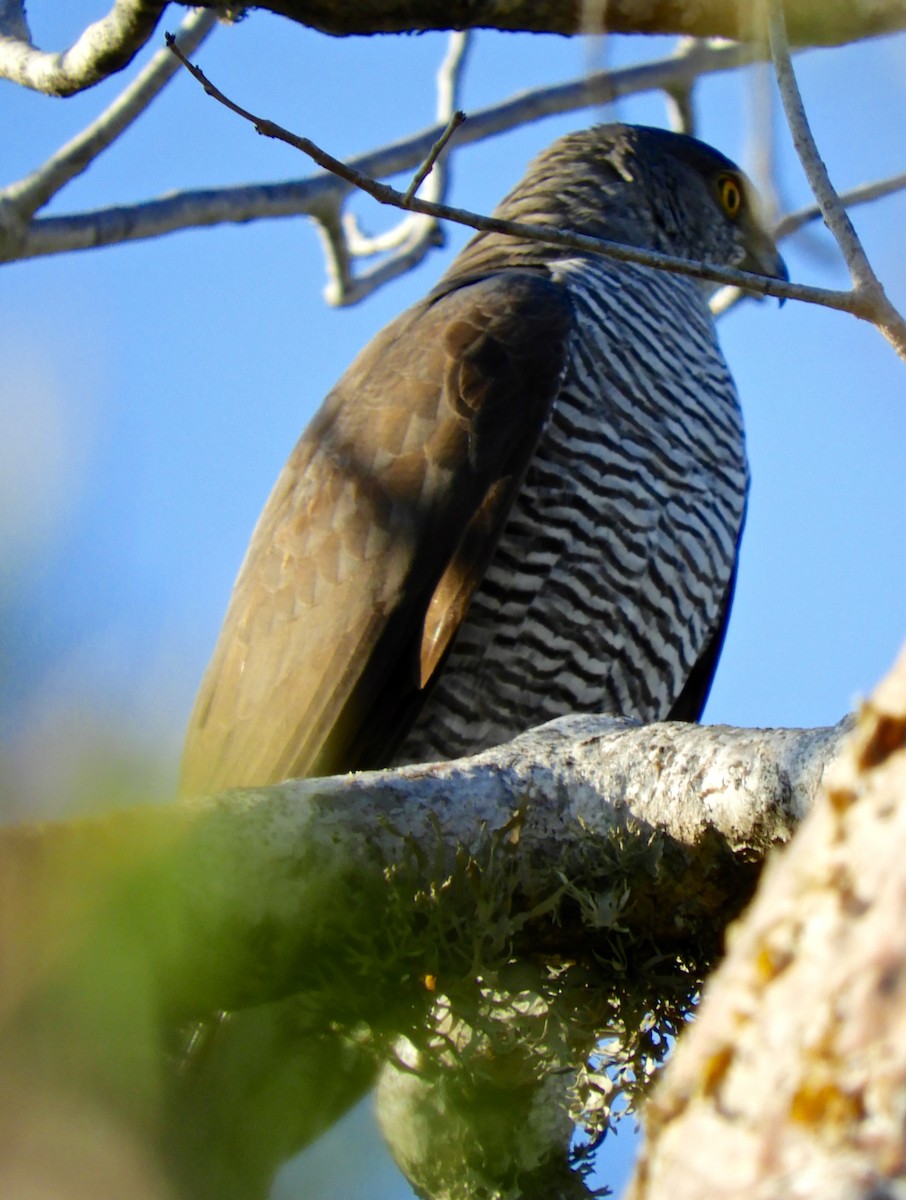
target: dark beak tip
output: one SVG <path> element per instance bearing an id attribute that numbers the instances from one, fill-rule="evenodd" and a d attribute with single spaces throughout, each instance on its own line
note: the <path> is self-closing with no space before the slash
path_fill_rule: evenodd
<path id="1" fill-rule="evenodd" d="M 776 269 L 775 276 L 780 282 L 788 283 L 790 279 L 789 271 L 783 258 L 778 253 L 776 259 Z M 787 298 L 783 296 L 777 297 L 778 303 L 778 307 L 783 307 Z"/>

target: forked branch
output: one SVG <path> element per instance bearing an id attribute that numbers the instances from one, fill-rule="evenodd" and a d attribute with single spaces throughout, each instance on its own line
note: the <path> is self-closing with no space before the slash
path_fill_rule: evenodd
<path id="1" fill-rule="evenodd" d="M 902 359 L 906 360 L 906 321 L 890 302 L 868 259 L 845 208 L 832 184 L 811 130 L 795 76 L 787 36 L 782 0 L 769 0 L 769 31 L 772 56 L 781 97 L 794 144 L 823 218 L 838 244 L 848 267 L 853 284 L 852 295 L 862 309 L 858 314 L 877 326 Z"/>
<path id="2" fill-rule="evenodd" d="M 0 77 L 31 89 L 55 96 L 69 96 L 90 87 L 127 66 L 150 38 L 166 5 L 166 0 L 117 0 L 105 16 L 87 26 L 70 48 L 60 52 L 41 51 L 32 44 L 22 0 L 6 0 L 0 6 Z"/>
<path id="3" fill-rule="evenodd" d="M 257 116 L 230 99 L 178 50 L 172 36 L 167 34 L 168 45 L 210 96 L 253 125 L 259 134 L 281 141 L 304 153 L 324 169 L 383 204 L 399 208 L 407 208 L 438 218 L 446 219 L 478 230 L 494 232 L 586 252 L 737 287 L 756 294 L 807 301 L 846 312 L 873 322 L 877 319 L 874 303 L 857 290 L 842 292 L 785 282 L 746 272 L 624 245 L 546 226 L 507 221 L 415 197 L 408 201 L 406 195 L 335 158 L 307 138 L 297 135 L 268 119 Z"/>

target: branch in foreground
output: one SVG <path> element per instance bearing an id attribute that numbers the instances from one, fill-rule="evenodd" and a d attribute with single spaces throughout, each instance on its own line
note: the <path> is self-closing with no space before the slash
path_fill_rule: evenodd
<path id="1" fill-rule="evenodd" d="M 381 1093 L 399 1161 L 416 1181 L 463 1178 L 456 1137 L 444 1138 L 455 1109 L 478 1179 L 498 1178 L 516 1164 L 556 1170 L 573 1187 L 568 1158 L 571 1119 L 594 1131 L 610 1124 L 614 1096 L 636 1090 L 676 1029 L 727 922 L 745 901 L 766 851 L 788 836 L 810 804 L 843 731 L 748 731 L 680 725 L 635 726 L 600 717 L 563 719 L 473 760 L 228 793 L 202 802 L 0 832 L 0 1076 L 17 1109 L 46 1136 L 70 1125 L 69 1096 L 111 1146 L 119 1146 L 129 1120 L 196 1198 L 261 1196 L 279 1162 L 339 1115 L 367 1085 L 388 1042 L 403 1033 L 419 1058 L 419 1076 L 390 1067 Z M 160 1031 L 175 1019 L 244 1005 L 176 1072 L 161 1060 Z M 479 1129 L 469 1117 L 475 1097 L 525 1113 L 525 1127 Z M 416 1108 L 431 1123 L 424 1085 L 435 1103 L 446 1096 L 448 1120 L 433 1120 L 431 1139 L 412 1142 L 420 1121 L 393 1122 L 393 1113 Z M 616 1076 L 587 1063 L 602 1035 L 611 1039 L 598 1055 L 616 1066 Z M 159 1093 L 162 1067 L 172 1079 L 165 1099 Z M 519 1151 L 530 1128 L 529 1160 Z"/>
<path id="2" fill-rule="evenodd" d="M 630 1196 L 635 1200 L 700 1200 L 705 1195 L 737 1200 L 896 1196 L 903 1190 L 903 1114 L 906 1101 L 906 925 L 906 652 L 860 713 L 853 737 L 827 777 L 825 794 L 788 851 L 768 869 L 754 904 L 734 933 L 726 960 L 710 980 L 696 1020 L 688 1030 L 647 1109 L 645 1144 Z"/>
<path id="3" fill-rule="evenodd" d="M 837 748 L 843 730 L 753 731 L 671 724 L 638 727 L 604 718 L 576 717 L 560 720 L 475 758 L 447 764 L 288 783 L 258 791 L 234 791 L 206 801 L 0 832 L 0 876 L 6 894 L 0 912 L 0 1010 L 11 1006 L 79 947 L 122 941 L 121 972 L 130 964 L 151 979 L 163 1015 L 182 1016 L 253 1004 L 291 992 L 326 993 L 325 1008 L 330 1017 L 352 974 L 363 989 L 355 998 L 367 1008 L 386 1002 L 386 987 L 398 994 L 408 955 L 438 954 L 434 975 L 455 967 L 434 947 L 385 945 L 389 914 L 400 905 L 395 873 L 415 892 L 457 906 L 439 886 L 464 856 L 491 874 L 505 847 L 516 870 L 507 904 L 524 915 L 514 922 L 514 945 L 537 946 L 538 929 L 557 908 L 563 942 L 602 935 L 610 922 L 673 942 L 688 935 L 714 940 L 751 886 L 754 868 L 772 845 L 787 839 L 813 800 L 825 765 Z M 472 923 L 480 940 L 482 915 L 468 909 L 475 897 L 459 897 L 467 909 L 445 915 L 453 924 Z M 378 982 L 362 977 L 361 962 L 384 963 Z"/>
<path id="4" fill-rule="evenodd" d="M 0 261 L 10 261 L 152 238 L 184 229 L 306 214 L 321 220 L 326 209 L 337 214 L 350 185 L 333 174 L 325 173 L 297 181 L 181 192 L 152 201 L 63 216 L 38 219 L 26 224 L 27 213 L 20 213 L 8 202 L 8 225 L 16 230 L 16 237 L 0 247 Z M 565 84 L 529 91 L 470 114 L 468 122 L 457 131 L 457 146 L 470 145 L 544 117 L 611 102 L 620 97 L 682 84 L 684 79 L 732 68 L 753 58 L 752 48 L 732 45 L 710 46 L 699 44 L 692 53 L 678 59 L 672 56 L 613 72 L 601 72 Z M 446 115 L 441 123 L 415 135 L 352 159 L 351 165 L 365 175 L 384 177 L 412 170 L 425 159 L 447 121 Z M 0 190 L 0 202 L 7 200 L 7 193 Z"/>
<path id="5" fill-rule="evenodd" d="M 308 138 L 301 137 L 267 119 L 259 117 L 234 102 L 211 83 L 204 73 L 181 54 L 172 36 L 167 34 L 167 45 L 203 87 L 207 94 L 253 125 L 260 135 L 282 141 L 310 157 L 321 167 L 383 204 L 449 220 L 477 230 L 494 232 L 644 265 L 655 269 L 738 287 L 755 294 L 803 300 L 849 313 L 874 322 L 876 313 L 872 300 L 857 291 L 841 292 L 788 283 L 752 273 L 695 261 L 542 225 L 531 225 L 485 216 L 464 210 L 415 198 L 407 201 L 406 195 L 328 154 Z"/>
<path id="6" fill-rule="evenodd" d="M 787 36 L 782 0 L 769 0 L 769 28 L 772 56 L 783 105 L 796 149 L 825 222 L 838 244 L 849 269 L 853 284 L 853 294 L 863 300 L 863 315 L 878 327 L 902 359 L 906 360 L 906 322 L 890 302 L 868 259 L 845 209 L 832 184 L 810 128 L 793 68 Z"/>
<path id="7" fill-rule="evenodd" d="M 150 38 L 166 5 L 166 0 L 115 0 L 113 7 L 105 16 L 88 26 L 69 49 L 57 53 L 40 51 L 31 44 L 20 4 L 5 4 L 0 11 L 0 77 L 29 88 L 54 96 L 69 96 L 90 87 L 127 66 Z"/>

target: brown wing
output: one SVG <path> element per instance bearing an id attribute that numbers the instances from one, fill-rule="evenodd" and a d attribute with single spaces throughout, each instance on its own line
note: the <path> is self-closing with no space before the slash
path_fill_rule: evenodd
<path id="1" fill-rule="evenodd" d="M 226 619 L 191 716 L 183 765 L 183 791 L 194 794 L 308 774 L 328 773 L 385 762 L 410 725 L 480 581 L 559 387 L 572 317 L 566 293 L 543 274 L 505 272 L 438 294 L 400 316 L 367 346 L 328 397 L 293 452 L 261 516 L 235 586 Z"/>

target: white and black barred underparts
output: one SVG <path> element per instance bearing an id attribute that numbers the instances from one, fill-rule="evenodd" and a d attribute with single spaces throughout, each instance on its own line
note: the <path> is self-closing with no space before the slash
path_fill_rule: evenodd
<path id="1" fill-rule="evenodd" d="M 424 761 L 472 753 L 557 716 L 576 711 L 606 712 L 651 721 L 666 717 L 721 622 L 733 573 L 745 508 L 748 480 L 741 415 L 735 388 L 719 348 L 702 286 L 696 281 L 631 264 L 579 257 L 552 264 L 553 277 L 567 286 L 576 316 L 566 370 L 549 421 L 483 582 L 478 589 L 439 682 L 397 756 L 399 761 Z"/>

